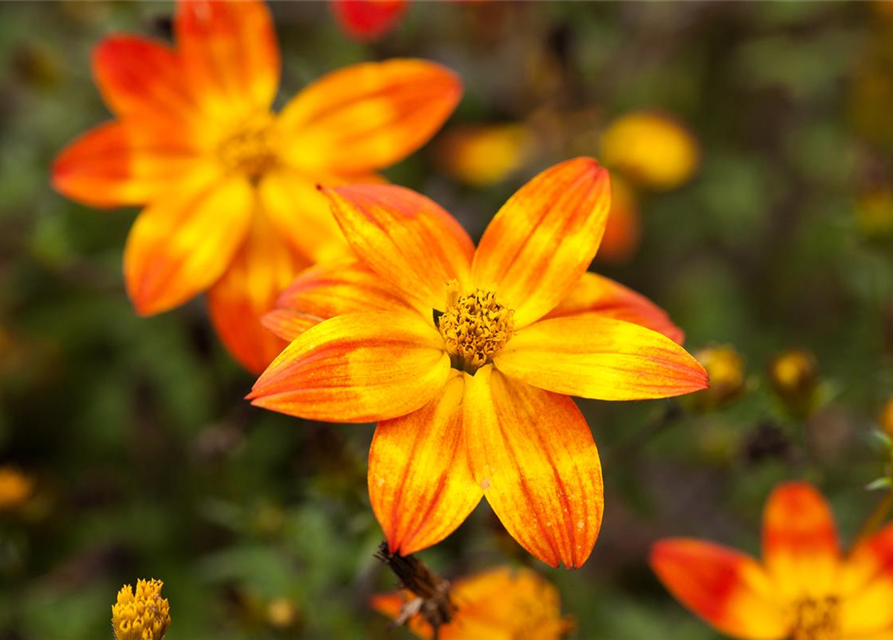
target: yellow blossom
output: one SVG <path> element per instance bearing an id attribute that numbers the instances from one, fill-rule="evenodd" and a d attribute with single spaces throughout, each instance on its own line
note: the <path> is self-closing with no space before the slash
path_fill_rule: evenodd
<path id="1" fill-rule="evenodd" d="M 11 466 L 0 466 L 0 511 L 14 509 L 20 506 L 29 498 L 32 493 L 34 485 L 33 479 L 23 473 L 19 470 Z"/>
<path id="2" fill-rule="evenodd" d="M 148 581 L 138 579 L 135 596 L 131 585 L 126 585 L 118 592 L 117 601 L 112 607 L 112 623 L 116 640 L 162 640 L 171 622 L 168 600 L 161 597 L 162 581 L 153 579 Z"/>
<path id="3" fill-rule="evenodd" d="M 463 126 L 454 128 L 443 135 L 436 146 L 437 161 L 442 171 L 457 180 L 475 186 L 486 186 L 500 182 L 524 165 L 530 157 L 534 147 L 534 138 L 528 128 L 520 124 L 502 124 L 498 125 Z"/>

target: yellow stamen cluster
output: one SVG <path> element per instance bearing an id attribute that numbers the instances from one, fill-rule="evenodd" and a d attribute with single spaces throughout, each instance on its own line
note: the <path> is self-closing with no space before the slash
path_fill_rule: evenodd
<path id="1" fill-rule="evenodd" d="M 218 147 L 218 156 L 222 164 L 230 171 L 242 173 L 255 182 L 277 165 L 279 160 L 275 147 L 270 117 L 266 116 L 250 119 L 235 130 L 232 134 L 224 138 Z"/>
<path id="2" fill-rule="evenodd" d="M 497 302 L 494 292 L 476 289 L 474 293 L 462 296 L 458 295 L 458 284 L 451 282 L 446 309 L 438 321 L 439 330 L 443 337 L 454 368 L 472 373 L 489 362 L 492 358 L 512 338 L 514 327 L 514 311 Z"/>
<path id="3" fill-rule="evenodd" d="M 162 640 L 171 622 L 168 600 L 161 597 L 162 581 L 154 580 L 138 580 L 135 595 L 130 584 L 126 585 L 118 592 L 117 601 L 112 607 L 112 623 L 116 640 Z"/>
<path id="4" fill-rule="evenodd" d="M 805 598 L 797 602 L 794 606 L 794 623 L 792 640 L 837 640 L 840 636 L 840 607 L 839 598 L 832 596 L 820 598 Z"/>

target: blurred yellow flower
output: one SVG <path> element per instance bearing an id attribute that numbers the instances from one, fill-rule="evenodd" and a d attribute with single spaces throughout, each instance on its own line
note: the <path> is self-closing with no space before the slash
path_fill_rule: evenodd
<path id="1" fill-rule="evenodd" d="M 447 132 L 438 140 L 435 149 L 437 163 L 442 171 L 456 180 L 470 185 L 482 187 L 500 182 L 523 166 L 533 153 L 535 146 L 534 136 L 526 126 L 519 124 L 498 124 L 494 125 L 469 125 L 456 127 Z"/>
<path id="2" fill-rule="evenodd" d="M 279 629 L 285 629 L 294 626 L 297 620 L 297 609 L 289 599 L 281 597 L 273 600 L 268 603 L 266 609 L 267 619 L 270 625 Z"/>
<path id="3" fill-rule="evenodd" d="M 700 152 L 697 141 L 687 129 L 670 117 L 656 112 L 646 111 L 635 111 L 622 116 L 613 121 L 604 132 L 601 139 L 602 153 L 601 160 L 609 169 L 621 172 L 629 179 L 643 186 L 658 190 L 669 190 L 680 186 L 690 179 L 698 167 Z"/>
<path id="4" fill-rule="evenodd" d="M 807 416 L 815 405 L 816 392 L 818 388 L 819 377 L 817 364 L 812 354 L 802 349 L 790 349 L 775 357 L 769 365 L 770 381 L 775 392 L 787 410 L 795 417 L 801 418 Z"/>
<path id="5" fill-rule="evenodd" d="M 5 465 L 0 467 L 0 511 L 14 509 L 20 506 L 31 496 L 34 486 L 33 479 L 11 466 Z"/>
<path id="6" fill-rule="evenodd" d="M 118 592 L 117 601 L 112 607 L 112 623 L 116 640 L 162 640 L 171 622 L 168 600 L 161 597 L 162 581 L 153 579 L 148 581 L 138 579 L 135 596 L 131 585 L 126 585 Z"/>
<path id="7" fill-rule="evenodd" d="M 739 397 L 745 388 L 744 362 L 742 356 L 730 345 L 718 345 L 704 348 L 694 354 L 696 358 L 707 370 L 710 382 L 710 387 L 693 394 L 687 398 L 692 408 L 699 411 L 706 411 L 727 405 Z"/>
<path id="8" fill-rule="evenodd" d="M 873 239 L 889 238 L 893 233 L 893 190 L 888 186 L 873 189 L 859 196 L 856 201 L 855 211 L 858 224 L 863 234 L 867 237 Z"/>

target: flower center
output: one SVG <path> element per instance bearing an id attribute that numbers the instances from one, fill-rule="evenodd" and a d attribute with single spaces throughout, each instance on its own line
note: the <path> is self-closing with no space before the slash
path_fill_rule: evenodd
<path id="1" fill-rule="evenodd" d="M 274 144 L 272 126 L 272 119 L 267 113 L 246 121 L 218 145 L 217 154 L 221 162 L 227 170 L 241 173 L 247 176 L 252 182 L 256 182 L 266 173 L 275 167 L 279 161 Z"/>
<path id="2" fill-rule="evenodd" d="M 833 595 L 821 598 L 804 598 L 794 604 L 794 628 L 791 640 L 838 640 L 840 632 L 840 608 L 839 599 Z"/>
<path id="3" fill-rule="evenodd" d="M 474 374 L 476 370 L 490 362 L 492 358 L 512 338 L 514 327 L 513 310 L 498 302 L 493 292 L 477 289 L 469 295 L 459 295 L 457 282 L 453 281 L 450 285 L 446 309 L 439 317 L 437 321 L 439 329 L 451 358 L 453 368 Z"/>

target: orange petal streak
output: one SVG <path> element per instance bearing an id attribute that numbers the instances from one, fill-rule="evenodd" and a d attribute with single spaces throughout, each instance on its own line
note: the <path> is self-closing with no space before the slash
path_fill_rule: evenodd
<path id="1" fill-rule="evenodd" d="M 269 11 L 261 0 L 179 0 L 174 25 L 178 49 L 182 59 L 187 82 L 203 100 L 202 109 L 211 116 L 245 114 L 269 109 L 278 88 L 280 65 L 278 46 Z"/>
<path id="2" fill-rule="evenodd" d="M 682 348 L 664 335 L 638 325 L 593 313 L 542 320 L 519 331 L 494 358 L 494 365 L 505 374 L 546 390 L 569 395 L 604 400 L 632 400 L 673 397 L 708 387 L 707 375 L 702 365 Z"/>
<path id="3" fill-rule="evenodd" d="M 394 312 L 371 312 L 342 315 L 323 322 L 306 331 L 273 362 L 256 383 L 249 397 L 254 405 L 303 418 L 339 422 L 371 422 L 404 416 L 422 407 L 442 391 L 450 370 L 449 356 L 443 351 L 440 333 L 417 316 Z"/>
<path id="4" fill-rule="evenodd" d="M 460 284 L 468 284 L 470 263 L 475 247 L 466 232 L 452 216 L 431 200 L 408 189 L 390 185 L 352 185 L 323 190 L 331 199 L 334 214 L 352 248 L 366 265 L 388 283 L 413 300 L 418 300 L 425 309 L 443 309 L 447 301 L 447 285 L 450 280 L 458 280 Z"/>
<path id="5" fill-rule="evenodd" d="M 684 332 L 673 323 L 667 313 L 646 297 L 619 283 L 598 274 L 586 272 L 568 296 L 546 316 L 547 318 L 562 317 L 591 312 L 637 324 L 661 333 L 681 345 L 684 340 Z"/>
<path id="6" fill-rule="evenodd" d="M 462 94 L 461 82 L 455 74 L 444 67 L 424 60 L 395 59 L 384 62 L 353 65 L 325 76 L 305 88 L 284 109 L 280 122 L 283 128 L 300 137 L 302 144 L 292 146 L 288 156 L 293 164 L 315 171 L 327 171 L 343 175 L 372 172 L 390 165 L 404 158 L 424 144 L 438 130 L 453 111 Z"/>
<path id="7" fill-rule="evenodd" d="M 473 277 L 476 285 L 486 289 L 495 289 L 503 303 L 515 310 L 515 326 L 522 327 L 535 321 L 550 311 L 570 293 L 593 259 L 604 231 L 610 204 L 610 189 L 608 173 L 590 158 L 577 158 L 557 165 L 536 176 L 507 201 L 485 231 L 474 258 Z"/>
<path id="8" fill-rule="evenodd" d="M 813 486 L 805 483 L 788 483 L 780 486 L 773 491 L 765 508 L 763 519 L 763 559 L 766 567 L 786 596 L 795 597 L 814 594 L 823 596 L 834 591 L 839 579 L 840 549 L 834 518 L 826 501 Z"/>
<path id="9" fill-rule="evenodd" d="M 463 374 L 451 369 L 450 378 L 442 392 L 421 409 L 403 417 L 381 422 L 376 429 L 369 456 L 368 487 L 373 510 L 384 531 L 392 552 L 408 555 L 436 544 L 453 532 L 468 516 L 483 496 L 482 490 L 474 481 L 468 463 L 461 407 L 464 390 Z"/>
<path id="10" fill-rule="evenodd" d="M 208 310 L 218 334 L 231 354 L 247 369 L 253 373 L 261 373 L 285 347 L 286 343 L 267 329 L 261 322 L 262 317 L 273 309 L 278 295 L 308 263 L 307 259 L 298 253 L 281 237 L 262 211 L 255 213 L 248 235 L 226 271 L 210 290 L 208 296 Z"/>
<path id="11" fill-rule="evenodd" d="M 529 552 L 555 568 L 562 562 L 569 568 L 579 568 L 589 556 L 599 533 L 604 505 L 602 478 L 598 453 L 586 421 L 571 399 L 539 390 L 523 383 L 511 380 L 487 365 L 472 376 L 466 374 L 466 391 L 464 414 L 472 471 L 494 511 L 511 535 Z"/>
<path id="12" fill-rule="evenodd" d="M 206 289 L 223 274 L 246 234 L 252 214 L 254 199 L 249 183 L 240 179 L 233 179 L 217 185 L 178 192 L 151 205 L 139 215 L 129 235 L 124 256 L 124 273 L 129 296 L 140 315 L 149 315 L 170 309 L 181 304 Z"/>
<path id="13" fill-rule="evenodd" d="M 172 186 L 184 181 L 183 176 L 209 176 L 213 168 L 200 163 L 193 148 L 181 139 L 140 126 L 109 122 L 86 132 L 64 149 L 55 159 L 52 170 L 52 184 L 57 191 L 80 202 L 101 207 L 143 204 L 170 190 Z"/>
<path id="14" fill-rule="evenodd" d="M 733 637 L 754 640 L 778 640 L 789 635 L 786 613 L 777 599 L 770 581 L 761 566 L 748 556 L 722 546 L 703 541 L 687 539 L 668 539 L 657 542 L 652 548 L 650 562 L 652 568 L 668 590 L 683 604 L 720 631 Z"/>
<path id="15" fill-rule="evenodd" d="M 351 37 L 361 41 L 373 41 L 378 39 L 394 28 L 406 9 L 407 0 L 331 0 L 330 4 L 334 13 L 344 29 Z"/>

